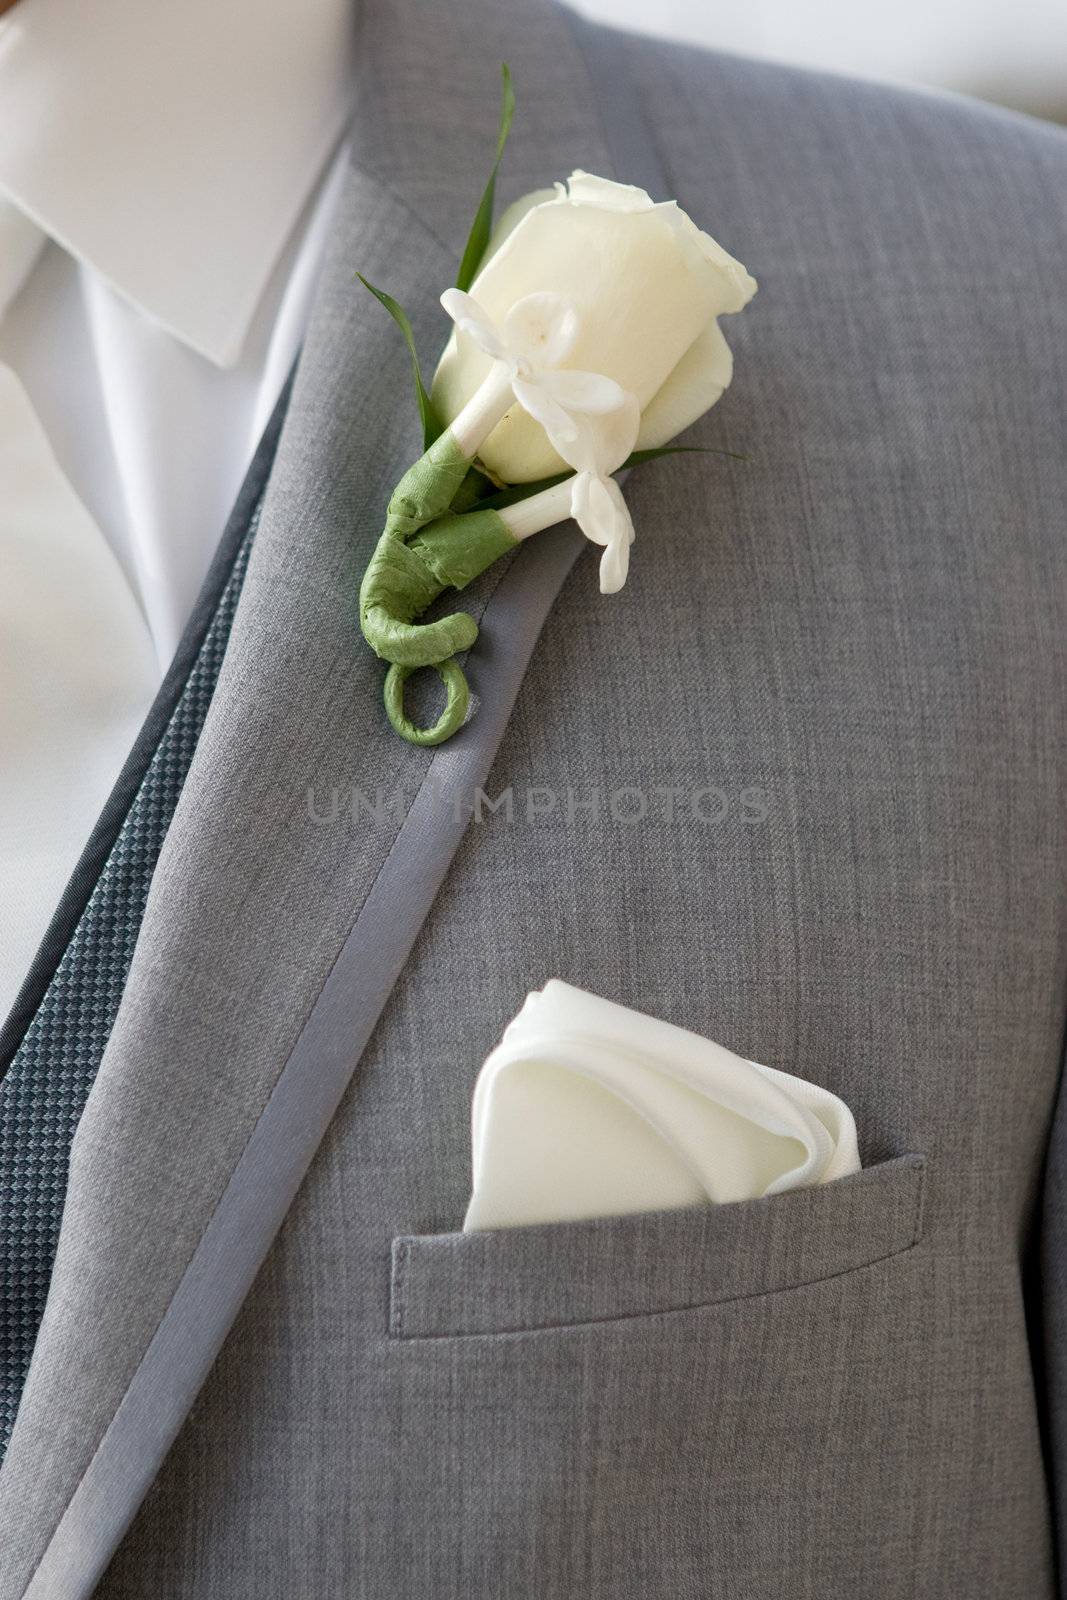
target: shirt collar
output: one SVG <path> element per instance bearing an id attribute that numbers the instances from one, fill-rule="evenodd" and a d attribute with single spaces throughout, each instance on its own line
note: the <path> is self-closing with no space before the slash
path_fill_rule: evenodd
<path id="1" fill-rule="evenodd" d="M 180 340 L 220 366 L 236 362 L 261 294 L 288 236 L 346 123 L 350 108 L 354 20 L 351 0 L 199 0 L 148 6 L 141 0 L 100 0 L 72 7 L 67 0 L 21 0 L 0 24 L 0 192 L 49 235 Z"/>

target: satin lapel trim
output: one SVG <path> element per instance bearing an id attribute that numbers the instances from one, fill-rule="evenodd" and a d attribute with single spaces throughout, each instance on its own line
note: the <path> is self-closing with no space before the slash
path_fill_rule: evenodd
<path id="1" fill-rule="evenodd" d="M 26 1592 L 26 1600 L 74 1600 L 92 1593 L 188 1412 L 277 1232 L 414 944 L 468 823 L 464 800 L 484 785 L 544 619 L 583 543 L 569 524 L 536 539 L 523 564 L 509 567 L 483 614 L 477 657 L 468 661 L 469 677 L 481 703 L 477 718 L 463 734 L 436 755 L 294 1050 L 267 1103 L 171 1302 Z"/>
<path id="2" fill-rule="evenodd" d="M 440 319 L 432 300 L 463 243 L 471 202 L 471 173 L 484 171 L 497 117 L 495 61 L 509 60 L 523 96 L 503 201 L 579 166 L 611 170 L 566 14 L 540 1 L 463 0 L 442 30 L 438 0 L 369 1 L 360 54 L 364 72 L 352 137 L 360 168 L 323 282 L 333 290 L 332 315 L 313 321 L 220 685 L 161 861 L 121 1012 L 76 1142 L 78 1223 L 65 1222 L 49 1305 L 0 1485 L 1 1517 L 14 1519 L 12 1544 L 0 1559 L 3 1595 L 65 1600 L 90 1594 L 173 1440 L 278 1228 L 402 967 L 463 832 L 464 816 L 439 795 L 469 793 L 487 774 L 544 617 L 583 541 L 570 526 L 539 536 L 502 575 L 481 617 L 482 633 L 466 668 L 480 705 L 474 721 L 436 755 L 399 746 L 381 714 L 379 666 L 345 636 L 323 650 L 331 701 L 312 702 L 292 633 L 296 603 L 333 606 L 358 578 L 358 555 L 372 548 L 384 495 L 410 450 L 395 421 L 411 414 L 401 347 L 388 325 L 347 311 L 357 265 L 406 298 L 425 350 Z M 225 1029 L 190 1039 L 176 1032 L 181 1007 L 163 989 L 172 960 L 222 931 L 232 944 L 227 889 L 243 907 L 260 886 L 232 875 L 243 831 L 255 830 L 273 797 L 274 765 L 284 761 L 288 727 L 302 752 L 345 749 L 416 797 L 391 847 L 373 848 L 350 880 L 354 920 L 332 948 L 323 990 L 301 1011 L 297 992 L 276 1031 L 293 1026 L 277 1055 L 227 1062 L 229 1076 L 208 1078 Z M 193 1135 L 167 1101 L 167 1085 L 187 1099 L 200 1083 L 219 1103 L 226 1143 L 193 1188 L 183 1187 L 179 1158 Z M 349 521 L 348 549 L 311 539 L 322 565 L 309 572 L 290 540 L 290 524 L 313 528 L 340 509 Z M 272 962 L 271 982 L 308 983 L 285 959 L 284 940 Z M 153 1198 L 155 1152 L 165 1160 L 166 1213 Z M 356 342 L 358 362 L 339 360 L 337 337 Z M 347 400 L 351 381 L 370 391 L 370 407 Z M 200 969 L 208 1017 L 216 974 Z M 109 1207 L 125 1189 L 125 1217 L 116 1221 Z M 297 720 L 306 709 L 314 718 L 306 737 Z M 248 968 L 262 982 L 255 946 Z M 250 677 L 257 687 L 246 729 Z"/>

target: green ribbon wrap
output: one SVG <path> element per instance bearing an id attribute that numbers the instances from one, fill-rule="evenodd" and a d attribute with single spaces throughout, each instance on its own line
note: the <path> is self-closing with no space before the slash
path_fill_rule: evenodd
<path id="1" fill-rule="evenodd" d="M 472 616 L 460 611 L 425 624 L 416 620 L 446 588 L 462 589 L 518 543 L 496 511 L 490 508 L 455 509 L 468 499 L 470 464 L 447 429 L 399 481 L 388 504 L 386 524 L 362 579 L 360 594 L 360 623 L 365 638 L 377 655 L 390 663 L 384 690 L 385 707 L 393 728 L 410 743 L 427 746 L 442 743 L 462 726 L 470 703 L 466 677 L 453 657 L 474 645 L 479 629 Z M 431 665 L 443 679 L 447 703 L 437 723 L 425 730 L 414 725 L 404 711 L 404 685 L 413 670 Z"/>

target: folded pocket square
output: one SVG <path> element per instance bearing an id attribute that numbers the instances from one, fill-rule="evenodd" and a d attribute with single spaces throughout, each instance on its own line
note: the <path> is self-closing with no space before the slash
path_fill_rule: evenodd
<path id="1" fill-rule="evenodd" d="M 860 1170 L 855 1125 L 849 1109 L 837 1096 L 800 1078 L 742 1059 L 712 1041 L 553 979 L 528 999 L 480 1070 L 472 1102 L 473 1192 L 463 1226 L 468 1231 L 742 1200 L 826 1182 Z"/>

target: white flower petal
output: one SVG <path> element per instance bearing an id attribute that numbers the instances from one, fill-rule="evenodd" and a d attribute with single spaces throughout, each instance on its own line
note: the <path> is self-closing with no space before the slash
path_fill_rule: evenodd
<path id="1" fill-rule="evenodd" d="M 604 415 L 575 415 L 576 432 L 574 440 L 566 440 L 555 446 L 564 461 L 578 472 L 606 477 L 618 469 L 633 451 L 641 424 L 641 411 L 635 396 L 624 391 L 624 404 L 617 410 Z"/>
<path id="2" fill-rule="evenodd" d="M 613 593 L 622 588 L 628 572 L 630 544 L 634 541 L 634 531 L 631 517 L 620 487 L 614 480 L 587 473 L 579 473 L 572 484 L 571 499 L 571 513 L 584 535 L 605 549 L 600 565 L 600 587 L 602 593 Z"/>
<path id="3" fill-rule="evenodd" d="M 557 192 L 562 186 L 557 184 L 553 187 L 531 192 L 515 201 L 505 208 L 494 226 L 486 252 L 480 264 L 480 271 L 505 241 L 510 234 L 527 213 L 537 205 L 553 201 Z"/>
<path id="4" fill-rule="evenodd" d="M 554 368 L 567 357 L 578 336 L 581 321 L 572 300 L 551 292 L 535 292 L 523 297 L 512 305 L 504 320 L 503 333 L 509 349 L 539 369 Z"/>
<path id="5" fill-rule="evenodd" d="M 626 401 L 626 391 L 613 379 L 594 372 L 563 370 L 539 372 L 537 379 L 542 388 L 569 411 L 600 415 L 622 409 Z"/>
<path id="6" fill-rule="evenodd" d="M 620 525 L 617 506 L 607 489 L 607 483 L 612 481 L 593 476 L 589 484 L 586 509 L 587 519 L 586 531 L 589 538 L 600 545 L 607 546 L 615 542 L 621 537 L 624 530 Z"/>
<path id="7" fill-rule="evenodd" d="M 579 471 L 570 482 L 570 515 L 585 534 L 587 524 L 592 525 L 588 507 L 590 487 L 594 476 L 586 471 Z"/>
<path id="8" fill-rule="evenodd" d="M 658 447 L 668 443 L 705 413 L 716 403 L 730 383 L 733 366 L 731 351 L 717 322 L 713 321 L 688 350 L 658 392 L 646 406 L 641 418 L 638 444 L 641 449 Z"/>
<path id="9" fill-rule="evenodd" d="M 611 594 L 619 592 L 625 584 L 629 567 L 629 548 L 632 541 L 626 540 L 613 543 L 604 549 L 599 568 L 599 585 L 601 594 Z"/>
<path id="10" fill-rule="evenodd" d="M 623 184 L 577 169 L 567 179 L 566 192 L 558 197 L 573 204 L 597 205 L 613 211 L 634 212 L 652 210 L 654 202 L 646 191 L 636 186 Z"/>
<path id="11" fill-rule="evenodd" d="M 612 515 L 614 522 L 613 542 L 621 541 L 628 546 L 634 542 L 635 532 L 630 512 L 621 487 L 615 479 L 608 477 L 599 481 L 612 505 Z"/>
<path id="12" fill-rule="evenodd" d="M 440 298 L 440 303 L 455 323 L 458 330 L 468 336 L 481 351 L 495 359 L 506 359 L 508 353 L 503 337 L 490 317 L 473 297 L 463 291 L 453 287 L 444 291 Z"/>
<path id="13" fill-rule="evenodd" d="M 553 447 L 557 449 L 560 443 L 567 445 L 576 440 L 578 431 L 576 423 L 566 410 L 549 394 L 541 383 L 516 378 L 513 384 L 515 398 L 523 409 L 544 428 Z"/>

